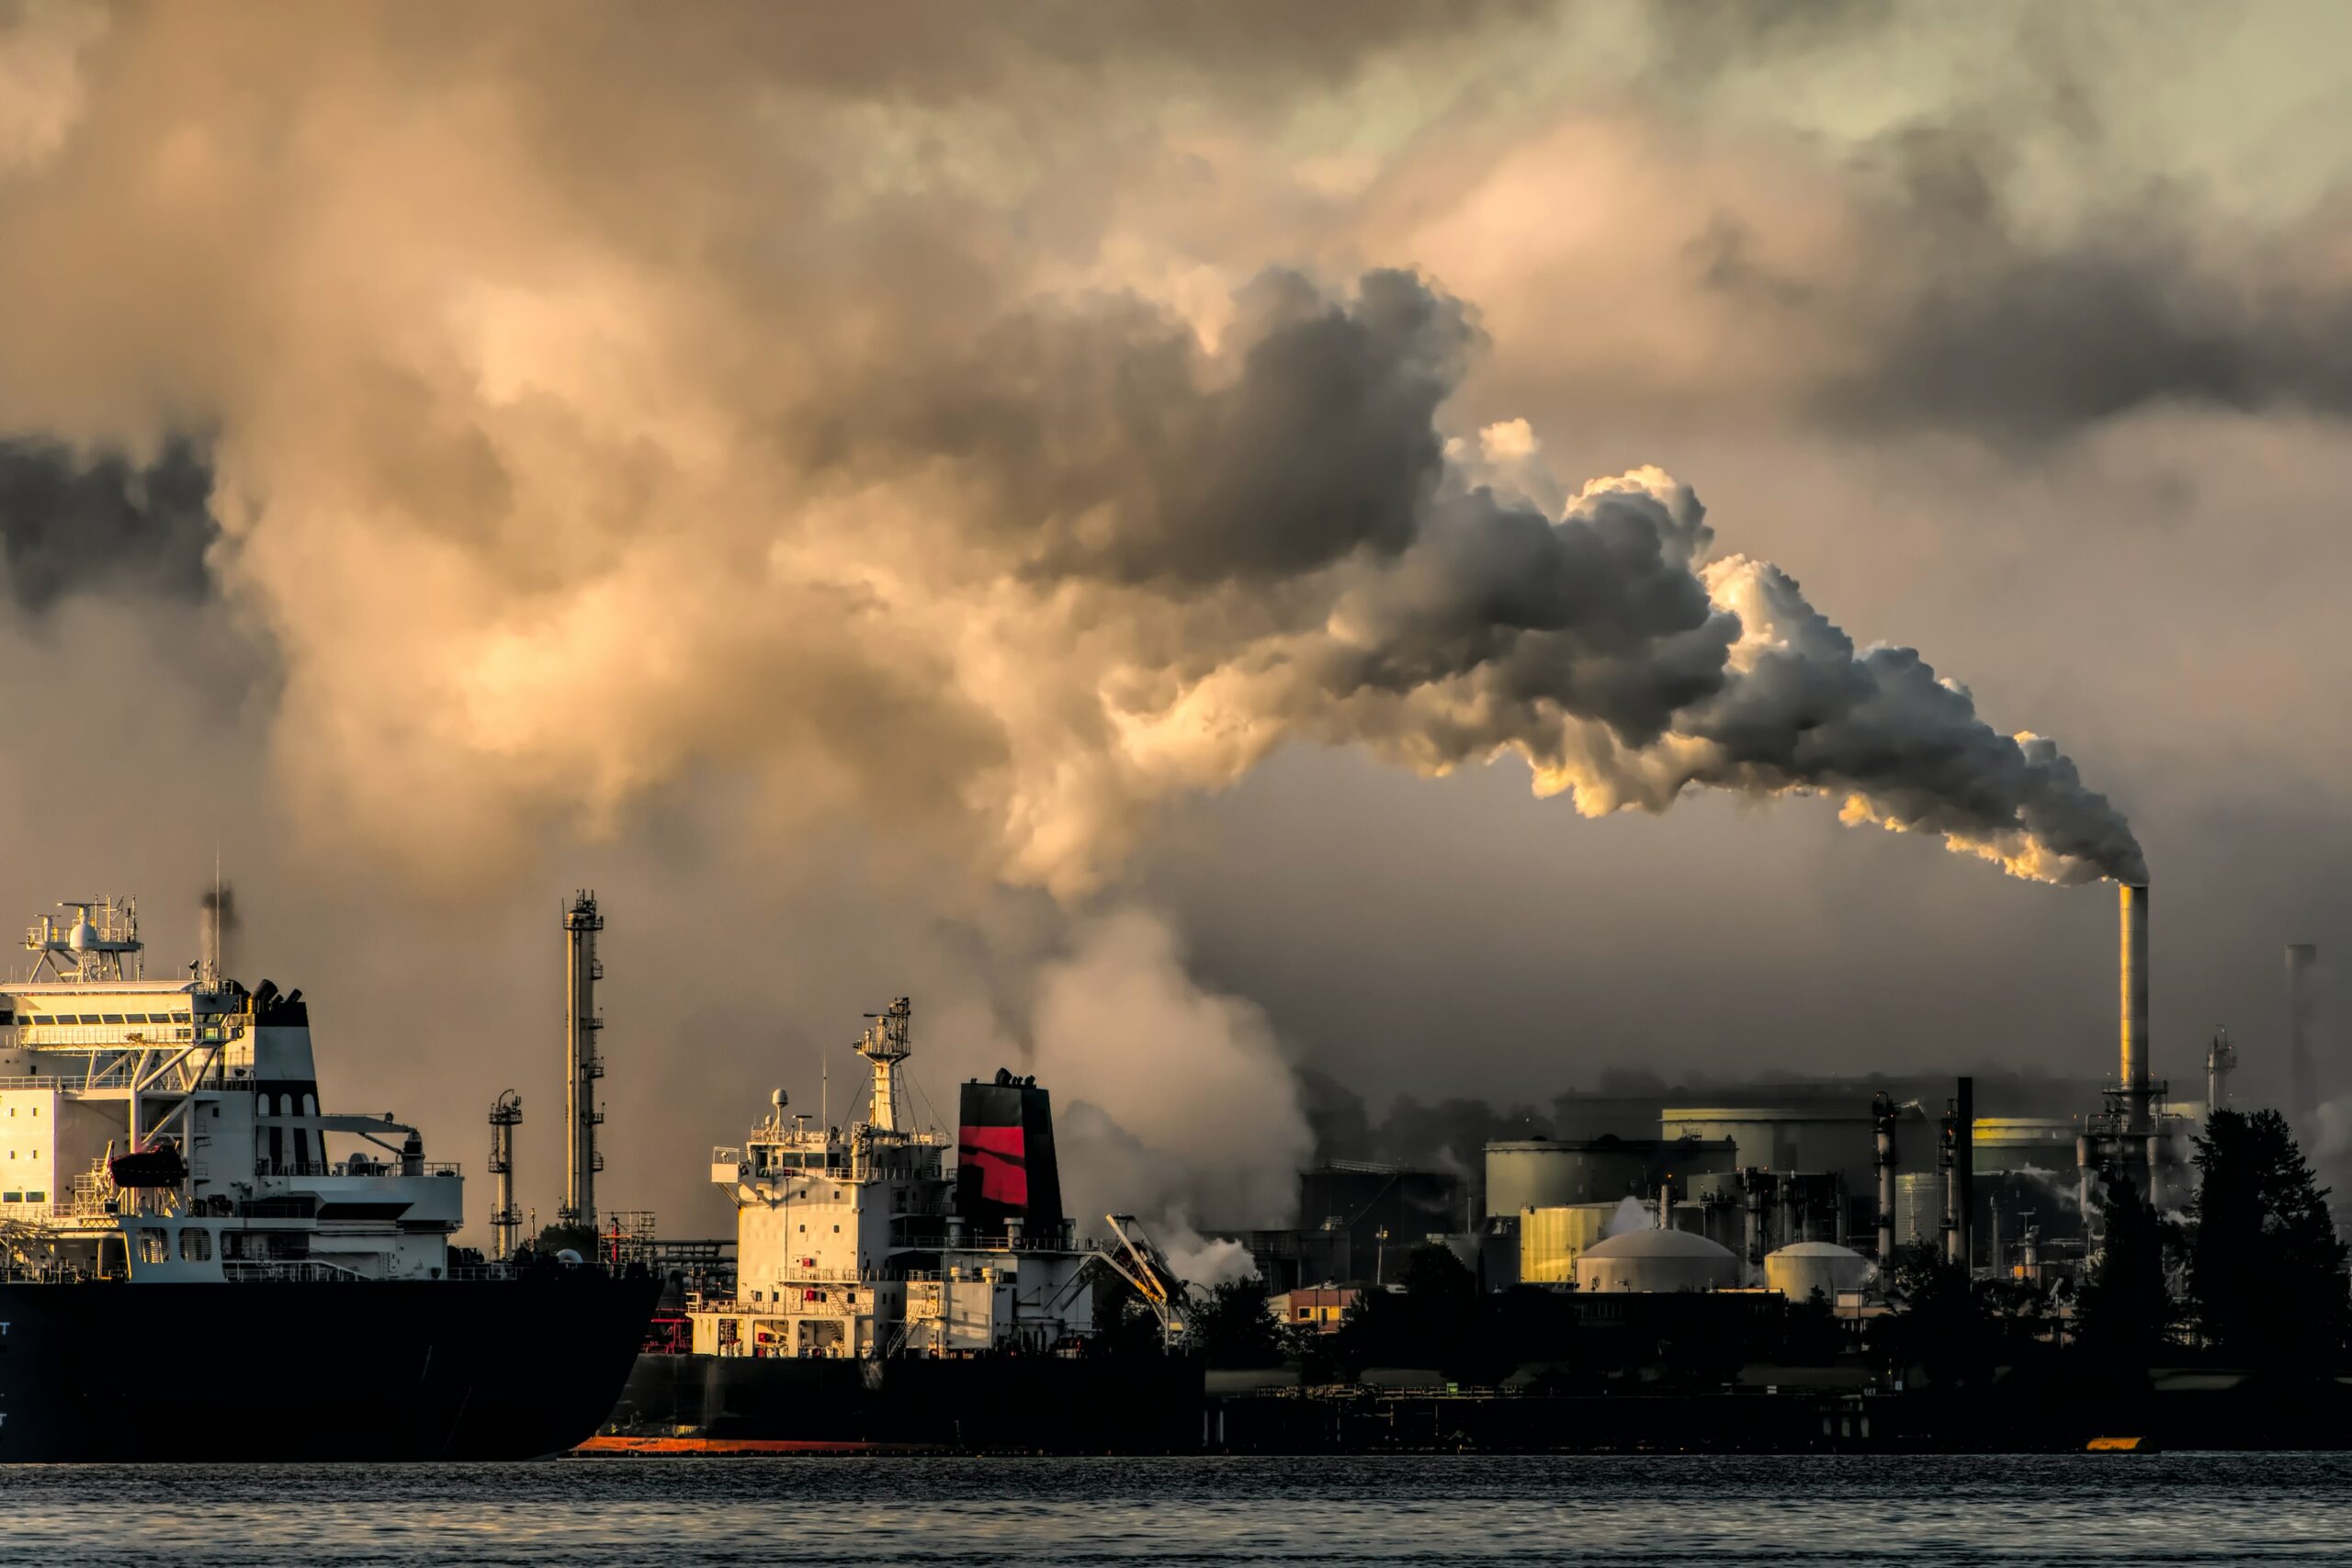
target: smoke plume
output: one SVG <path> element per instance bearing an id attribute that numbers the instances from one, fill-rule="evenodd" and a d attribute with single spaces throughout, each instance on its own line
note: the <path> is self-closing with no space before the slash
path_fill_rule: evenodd
<path id="1" fill-rule="evenodd" d="M 284 661 L 276 765 L 302 826 L 453 891 L 526 866 L 546 829 L 604 837 L 698 775 L 749 773 L 786 825 L 847 813 L 961 858 L 985 876 L 1079 896 L 1110 876 L 1174 797 L 1228 785 L 1285 742 L 1353 746 L 1432 773 L 1515 752 L 1582 813 L 1664 809 L 1688 789 L 1837 795 L 1849 819 L 1923 833 L 2047 881 L 2143 873 L 2129 829 L 2049 742 L 1987 727 L 1965 691 L 1903 647 L 1859 647 L 1770 564 L 1721 554 L 1690 488 L 1653 468 L 1592 482 L 1555 511 L 1480 481 L 1479 464 L 1532 454 L 1539 432 L 1506 424 L 1476 458 L 1449 459 L 1443 413 L 1484 342 L 1472 308 L 1413 271 L 1371 270 L 1344 288 L 1277 268 L 1230 290 L 1071 277 L 1055 246 L 986 243 L 986 179 L 943 169 L 935 200 L 909 205 L 886 150 L 814 134 L 858 123 L 808 59 L 841 39 L 745 20 L 694 29 L 520 38 L 494 19 L 441 49 L 389 7 L 229 28 L 165 8 L 45 33 L 47 113 L 16 137 L 17 188 L 0 214 L 0 421 L 144 450 L 192 416 L 209 431 L 220 587 Z M 1079 96 L 1063 47 L 1010 28 L 985 41 Z M 1162 63 L 1187 77 L 1227 61 L 1221 32 Z M 632 39 L 642 95 L 616 104 L 602 89 Z M 1018 124 L 993 128 L 1051 171 L 1078 150 L 1033 144 Z M 799 243 L 791 213 L 827 209 L 824 245 Z M 790 112 L 812 136 L 771 136 L 762 117 Z M 908 114 L 950 80 L 919 72 Z"/>

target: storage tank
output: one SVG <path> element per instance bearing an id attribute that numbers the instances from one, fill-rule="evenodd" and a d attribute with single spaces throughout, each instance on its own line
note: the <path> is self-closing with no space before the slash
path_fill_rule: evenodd
<path id="1" fill-rule="evenodd" d="M 1623 1233 L 1587 1247 L 1575 1262 L 1577 1283 L 1581 1291 L 1659 1293 L 1730 1288 L 1737 1284 L 1738 1262 L 1733 1252 L 1698 1235 L 1687 1231 L 1649 1229 Z"/>
<path id="2" fill-rule="evenodd" d="M 1768 1254 L 1764 1261 L 1766 1288 L 1781 1292 L 1792 1302 L 1805 1302 L 1816 1289 L 1834 1306 L 1841 1291 L 1858 1291 L 1867 1283 L 1874 1269 L 1870 1260 L 1854 1250 L 1828 1242 L 1811 1241 L 1792 1244 Z"/>
<path id="3" fill-rule="evenodd" d="M 1615 1200 L 1648 1189 L 1652 1143 L 1648 1140 L 1623 1140 L 1612 1136 L 1590 1140 L 1512 1140 L 1488 1143 L 1485 1151 L 1487 1202 L 1489 1216 L 1517 1213 L 1530 1208 L 1542 1210 Z"/>
<path id="4" fill-rule="evenodd" d="M 1547 1208 L 1613 1201 L 1629 1194 L 1650 1195 L 1668 1179 L 1683 1186 L 1694 1174 L 1732 1168 L 1736 1151 L 1729 1142 L 1603 1136 L 1587 1139 L 1528 1139 L 1488 1142 L 1485 1149 L 1487 1212 L 1489 1218 L 1515 1215 L 1529 1208 Z"/>
<path id="5" fill-rule="evenodd" d="M 1772 1104 L 1722 1107 L 1674 1106 L 1661 1111 L 1659 1134 L 1665 1138 L 1729 1139 L 1737 1145 L 1737 1165 L 1774 1170 L 1834 1171 L 1845 1177 L 1849 1191 L 1865 1192 L 1873 1190 L 1875 1126 L 1867 1098 L 1807 1094 Z"/>
<path id="6" fill-rule="evenodd" d="M 1607 1224 L 1621 1205 L 1611 1202 L 1522 1209 L 1519 1218 L 1519 1275 L 1521 1283 L 1566 1283 L 1575 1280 L 1575 1262 L 1583 1252 L 1604 1238 Z"/>
<path id="7" fill-rule="evenodd" d="M 2038 1170 L 2070 1176 L 2075 1166 L 2075 1139 L 2083 1129 L 2075 1120 L 2052 1118 L 1977 1116 L 1973 1124 L 1974 1168 L 1979 1172 Z"/>

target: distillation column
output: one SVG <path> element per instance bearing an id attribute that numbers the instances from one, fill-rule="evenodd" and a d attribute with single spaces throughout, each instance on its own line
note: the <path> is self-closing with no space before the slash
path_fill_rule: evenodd
<path id="1" fill-rule="evenodd" d="M 511 1259 L 519 1248 L 522 1216 L 514 1198 L 514 1127 L 522 1121 L 521 1102 L 515 1090 L 503 1091 L 490 1111 L 491 1152 L 487 1168 L 494 1179 L 492 1213 L 490 1217 L 493 1262 Z"/>
<path id="2" fill-rule="evenodd" d="M 2227 1108 L 2230 1095 L 2229 1077 L 2237 1066 L 2237 1055 L 2224 1029 L 2217 1032 L 2209 1049 L 2207 1070 L 2206 1120 L 2210 1123 L 2213 1112 Z"/>
<path id="3" fill-rule="evenodd" d="M 605 924 L 593 892 L 582 891 L 563 914 L 566 937 L 566 1186 L 559 1223 L 593 1230 L 596 1224 L 594 1177 L 604 1168 L 595 1133 L 605 1117 L 596 1105 L 595 1084 L 605 1069 L 596 1043 L 603 1023 L 595 1000 L 595 986 L 604 974 L 596 954 L 597 938 Z"/>

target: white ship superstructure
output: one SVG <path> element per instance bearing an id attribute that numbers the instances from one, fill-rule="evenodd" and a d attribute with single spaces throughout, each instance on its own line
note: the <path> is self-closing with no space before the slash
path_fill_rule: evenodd
<path id="1" fill-rule="evenodd" d="M 44 918 L 25 938 L 35 962 L 28 980 L 0 984 L 0 1229 L 16 1266 L 60 1275 L 157 1281 L 277 1278 L 441 1279 L 448 1267 L 447 1238 L 462 1223 L 462 1183 L 456 1166 L 425 1162 L 420 1134 L 389 1115 L 331 1114 L 321 1108 L 307 1007 L 299 990 L 283 995 L 266 980 L 253 991 L 222 975 L 210 956 L 169 982 L 147 979 L 133 901 L 69 902 L 70 919 Z"/>
<path id="2" fill-rule="evenodd" d="M 871 1066 L 867 1117 L 839 1129 L 790 1111 L 782 1089 L 744 1145 L 713 1150 L 712 1179 L 739 1210 L 737 1297 L 689 1305 L 694 1351 L 704 1355 L 877 1358 L 1048 1352 L 1070 1348 L 1093 1332 L 1091 1249 L 1081 1249 L 1059 1213 L 1039 1226 L 1015 1217 L 977 1222 L 959 1212 L 944 1135 L 911 1126 L 903 1065 L 910 1054 L 910 1002 L 900 998 L 874 1020 L 854 1047 Z"/>

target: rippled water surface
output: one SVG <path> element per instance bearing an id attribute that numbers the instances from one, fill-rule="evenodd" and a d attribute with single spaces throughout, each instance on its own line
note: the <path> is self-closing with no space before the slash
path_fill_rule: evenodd
<path id="1" fill-rule="evenodd" d="M 1567 1561 L 1654 1563 L 1795 1563 L 1889 1561 L 2143 1563 L 2352 1561 L 2352 1455 L 2176 1455 L 2047 1458 L 1474 1458 L 1095 1460 L 804 1459 L 715 1461 L 575 1461 L 516 1466 L 203 1468 L 0 1468 L 0 1563 L 621 1564 L 780 1561 L 1090 1563 L 1144 1557 L 1161 1563 Z"/>

